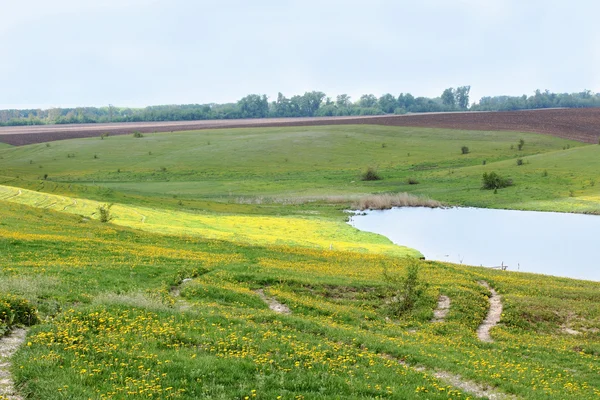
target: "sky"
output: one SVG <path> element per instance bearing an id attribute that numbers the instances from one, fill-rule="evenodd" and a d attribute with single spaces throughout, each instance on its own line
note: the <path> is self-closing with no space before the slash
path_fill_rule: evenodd
<path id="1" fill-rule="evenodd" d="M 410 93 L 416 96 L 438 97 L 445 88 L 470 85 L 472 102 L 484 96 L 532 94 L 537 89 L 559 92 L 600 91 L 600 31 L 597 27 L 600 3 L 594 0 L 409 0 L 252 0 L 109 0 L 95 1 L 73 0 L 0 0 L 0 108 L 42 108 L 80 106 L 101 106 L 140 107 L 149 105 L 234 102 L 248 94 L 266 94 L 273 101 L 281 91 L 287 97 L 318 89 L 333 97 L 345 93 L 357 101 L 361 94 Z"/>

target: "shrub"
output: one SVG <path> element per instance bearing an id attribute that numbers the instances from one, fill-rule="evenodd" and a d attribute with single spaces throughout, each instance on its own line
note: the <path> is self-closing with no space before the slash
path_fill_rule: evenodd
<path id="1" fill-rule="evenodd" d="M 523 139 L 520 139 L 518 144 L 517 146 L 519 151 L 521 151 L 523 149 L 525 142 Z"/>
<path id="2" fill-rule="evenodd" d="M 542 173 L 542 177 L 547 177 L 548 175 L 548 171 L 546 170 L 545 169 Z"/>
<path id="3" fill-rule="evenodd" d="M 469 152 L 469 148 L 466 146 L 462 146 L 461 149 L 461 153 L 464 154 L 468 154 Z"/>
<path id="4" fill-rule="evenodd" d="M 486 165 L 487 161 L 485 160 L 483 160 L 482 163 L 482 165 Z"/>
<path id="5" fill-rule="evenodd" d="M 136 138 L 141 138 L 145 136 L 139 131 L 135 131 L 134 133 L 133 131 L 133 137 Z"/>
<path id="6" fill-rule="evenodd" d="M 35 324 L 38 320 L 37 312 L 34 306 L 33 306 L 26 300 L 10 294 L 0 294 L 0 338 L 4 332 L 2 332 L 15 325 L 24 325 L 29 326 Z"/>
<path id="7" fill-rule="evenodd" d="M 411 311 L 415 306 L 417 302 L 423 295 L 427 288 L 427 284 L 420 281 L 419 278 L 419 264 L 413 263 L 408 266 L 406 274 L 404 277 L 395 277 L 391 276 L 384 270 L 384 278 L 395 286 L 395 294 L 394 299 L 390 305 L 390 310 L 393 316 L 400 316 L 405 313 Z"/>
<path id="8" fill-rule="evenodd" d="M 102 141 L 103 140 L 107 137 L 111 135 L 110 134 L 109 132 L 104 132 L 106 133 L 102 133 L 100 137 Z"/>
<path id="9" fill-rule="evenodd" d="M 500 176 L 495 172 L 488 173 L 483 173 L 483 184 L 482 188 L 487 190 L 503 188 L 510 186 L 513 184 L 512 180 L 504 178 Z"/>
<path id="10" fill-rule="evenodd" d="M 419 181 L 413 178 L 408 178 L 407 182 L 410 186 L 411 185 L 419 184 Z"/>
<path id="11" fill-rule="evenodd" d="M 98 207 L 99 220 L 103 223 L 106 223 L 113 219 L 110 209 L 112 208 L 112 204 L 106 204 Z"/>
<path id="12" fill-rule="evenodd" d="M 361 175 L 361 180 L 366 181 L 373 181 L 382 180 L 381 176 L 380 176 L 374 168 L 370 167 Z"/>
<path id="13" fill-rule="evenodd" d="M 516 160 L 517 167 L 518 166 L 520 166 L 524 164 L 524 163 L 523 159 L 520 158 Z"/>

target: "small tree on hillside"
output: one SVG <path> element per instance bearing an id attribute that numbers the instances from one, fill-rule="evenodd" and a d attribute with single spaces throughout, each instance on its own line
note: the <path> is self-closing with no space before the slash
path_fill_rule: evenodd
<path id="1" fill-rule="evenodd" d="M 100 222 L 105 223 L 106 223 L 113 219 L 111 212 L 112 204 L 105 204 L 100 206 L 99 206 L 97 210 L 98 210 L 99 218 Z"/>

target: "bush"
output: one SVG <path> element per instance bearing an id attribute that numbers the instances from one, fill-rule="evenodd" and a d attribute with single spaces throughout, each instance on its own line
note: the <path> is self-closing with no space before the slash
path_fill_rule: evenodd
<path id="1" fill-rule="evenodd" d="M 99 218 L 100 222 L 105 223 L 106 223 L 113 219 L 110 209 L 112 208 L 112 204 L 104 204 L 106 205 L 99 206 L 98 209 Z"/>
<path id="2" fill-rule="evenodd" d="M 413 178 L 408 178 L 407 182 L 410 186 L 411 185 L 419 184 L 419 181 Z"/>
<path id="3" fill-rule="evenodd" d="M 391 306 L 390 310 L 393 316 L 399 316 L 414 309 L 415 305 L 425 292 L 427 288 L 427 284 L 419 281 L 419 264 L 413 263 L 408 266 L 406 274 L 404 277 L 395 277 L 391 276 L 386 272 L 384 272 L 384 278 L 395 286 L 395 292 L 394 301 L 389 305 Z"/>
<path id="4" fill-rule="evenodd" d="M 524 164 L 524 163 L 523 159 L 520 158 L 516 160 L 517 167 L 518 166 L 520 166 Z"/>
<path id="5" fill-rule="evenodd" d="M 29 326 L 38 322 L 37 310 L 26 300 L 10 294 L 0 294 L 0 337 L 8 329 L 15 325 L 24 325 Z"/>
<path id="6" fill-rule="evenodd" d="M 517 148 L 518 146 L 518 150 L 521 151 L 523 149 L 525 142 L 523 139 L 520 139 Z"/>
<path id="7" fill-rule="evenodd" d="M 462 146 L 461 149 L 461 153 L 464 154 L 468 154 L 469 152 L 469 148 L 466 146 Z"/>
<path id="8" fill-rule="evenodd" d="M 133 137 L 136 138 L 141 138 L 145 136 L 139 131 L 135 131 L 134 133 L 133 131 Z"/>
<path id="9" fill-rule="evenodd" d="M 382 180 L 381 176 L 380 176 L 374 168 L 370 167 L 361 175 L 361 180 L 366 181 L 373 181 Z"/>
<path id="10" fill-rule="evenodd" d="M 513 184 L 512 180 L 500 177 L 496 172 L 491 172 L 489 173 L 483 173 L 483 184 L 482 189 L 490 190 L 495 189 L 504 188 L 512 185 Z"/>

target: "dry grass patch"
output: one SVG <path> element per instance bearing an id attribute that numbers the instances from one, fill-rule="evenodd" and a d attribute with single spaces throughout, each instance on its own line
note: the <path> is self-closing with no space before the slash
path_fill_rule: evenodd
<path id="1" fill-rule="evenodd" d="M 381 210 L 386 209 L 390 209 L 393 207 L 428 207 L 432 208 L 443 207 L 442 203 L 435 200 L 406 193 L 399 193 L 397 194 L 375 194 L 362 197 L 353 203 L 353 208 L 361 210 L 370 209 Z"/>

